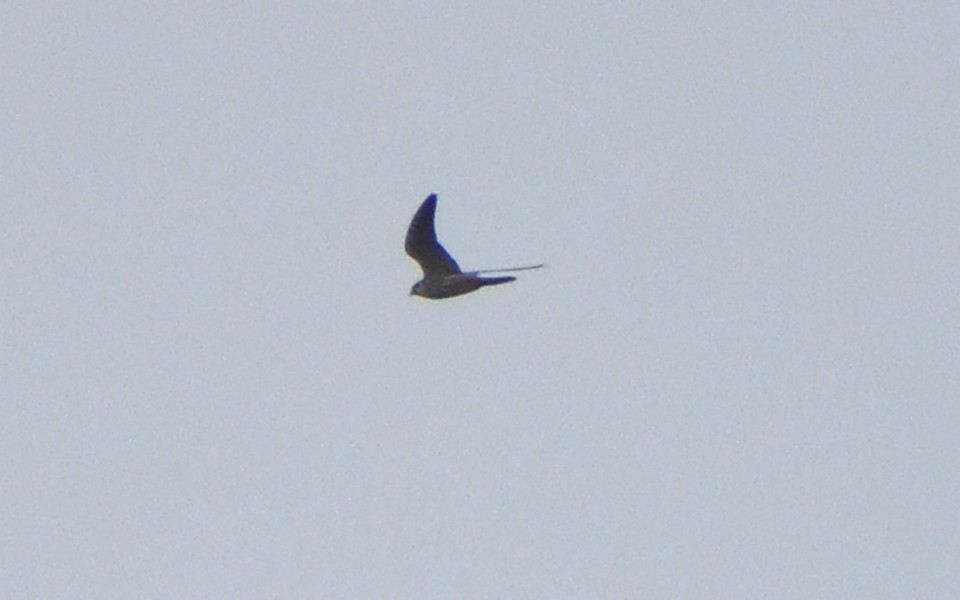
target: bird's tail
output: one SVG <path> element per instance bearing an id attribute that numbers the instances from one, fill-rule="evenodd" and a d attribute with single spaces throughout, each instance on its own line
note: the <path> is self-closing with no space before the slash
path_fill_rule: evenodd
<path id="1" fill-rule="evenodd" d="M 516 280 L 516 277 L 508 276 L 502 277 L 489 277 L 477 278 L 480 287 L 502 284 L 511 282 Z"/>
<path id="2" fill-rule="evenodd" d="M 473 273 L 478 274 L 486 273 L 505 272 L 512 272 L 530 270 L 542 268 L 546 265 L 543 263 L 540 264 L 527 266 L 517 267 L 498 269 L 488 269 L 473 271 Z"/>

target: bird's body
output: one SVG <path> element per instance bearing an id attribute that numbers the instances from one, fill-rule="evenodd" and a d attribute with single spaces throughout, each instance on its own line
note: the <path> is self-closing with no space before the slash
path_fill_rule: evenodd
<path id="1" fill-rule="evenodd" d="M 411 294 L 431 299 L 442 299 L 461 295 L 472 292 L 482 287 L 506 283 L 516 280 L 513 276 L 491 277 L 483 277 L 480 273 L 493 272 L 518 271 L 540 268 L 543 264 L 524 267 L 478 271 L 463 273 L 456 262 L 437 240 L 434 222 L 437 198 L 435 194 L 431 194 L 423 202 L 411 221 L 405 240 L 405 250 L 420 266 L 423 272 L 423 279 L 415 284 L 411 290 Z"/>
<path id="2" fill-rule="evenodd" d="M 434 279 L 424 279 L 414 285 L 411 294 L 431 299 L 439 299 L 448 298 L 472 292 L 485 286 L 507 283 L 515 280 L 515 277 L 482 277 L 471 274 L 456 274 Z"/>

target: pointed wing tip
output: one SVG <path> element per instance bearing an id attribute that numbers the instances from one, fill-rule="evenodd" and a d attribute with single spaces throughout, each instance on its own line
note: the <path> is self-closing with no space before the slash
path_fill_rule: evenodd
<path id="1" fill-rule="evenodd" d="M 414 220 L 418 216 L 425 213 L 430 213 L 435 212 L 436 205 L 437 201 L 437 193 L 431 193 L 425 198 L 419 207 L 415 215 Z"/>

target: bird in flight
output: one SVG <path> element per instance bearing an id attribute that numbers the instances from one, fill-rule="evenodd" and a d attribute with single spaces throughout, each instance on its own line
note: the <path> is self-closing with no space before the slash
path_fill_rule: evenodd
<path id="1" fill-rule="evenodd" d="M 516 280 L 514 276 L 490 277 L 482 277 L 481 274 L 488 273 L 520 271 L 541 268 L 543 264 L 520 267 L 462 272 L 458 264 L 443 247 L 439 242 L 436 235 L 434 221 L 437 199 L 436 194 L 431 194 L 423 202 L 415 214 L 409 226 L 405 240 L 405 251 L 420 265 L 424 278 L 413 285 L 410 294 L 430 299 L 442 299 L 470 293 L 482 287 L 507 283 Z"/>

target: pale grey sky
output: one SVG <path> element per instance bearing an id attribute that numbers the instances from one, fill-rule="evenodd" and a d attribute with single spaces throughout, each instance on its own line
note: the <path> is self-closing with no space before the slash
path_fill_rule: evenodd
<path id="1" fill-rule="evenodd" d="M 472 9 L 440 3 L 300 3 L 250 7 L 111 2 L 5 4 L 0 11 L 0 162 L 3 208 L 0 224 L 0 596 L 7 598 L 960 598 L 960 246 L 960 5 L 950 2 L 759 3 L 486 3 Z M 437 191 L 440 238 L 465 268 L 549 262 L 511 284 L 441 303 L 407 296 L 420 273 L 402 251 L 405 228 L 418 204 Z"/>

